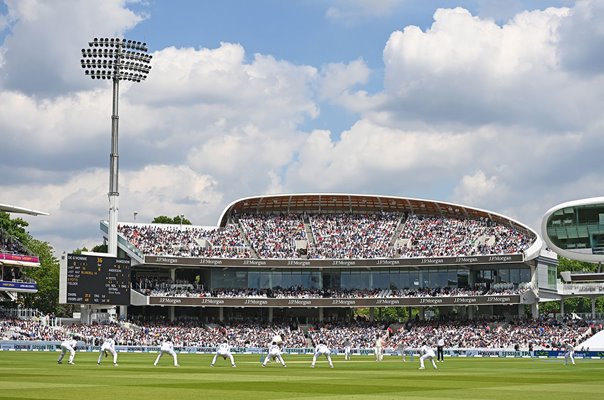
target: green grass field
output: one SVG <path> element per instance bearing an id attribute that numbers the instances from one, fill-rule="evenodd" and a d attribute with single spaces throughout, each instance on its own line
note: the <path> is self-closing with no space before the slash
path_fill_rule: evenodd
<path id="1" fill-rule="evenodd" d="M 212 355 L 179 355 L 180 368 L 173 367 L 171 358 L 164 356 L 157 367 L 152 366 L 156 354 L 120 353 L 117 367 L 113 367 L 109 358 L 104 358 L 101 366 L 96 365 L 97 353 L 77 353 L 75 360 L 76 365 L 56 364 L 58 353 L 32 352 L 0 352 L 0 399 L 35 399 L 86 400 L 159 399 L 163 400 L 212 399 L 401 399 L 549 399 L 602 399 L 604 395 L 604 360 L 577 360 L 577 365 L 566 367 L 561 359 L 545 359 L 451 358 L 438 365 L 438 371 L 426 364 L 426 370 L 418 371 L 419 361 L 402 363 L 400 358 L 388 357 L 378 364 L 369 356 L 356 356 L 350 361 L 344 361 L 342 357 L 334 357 L 335 369 L 330 369 L 325 359 L 320 359 L 315 369 L 310 368 L 311 356 L 283 356 L 288 364 L 286 369 L 272 362 L 262 369 L 258 356 L 236 356 L 237 368 L 231 368 L 229 362 L 220 358 L 213 369 L 209 367 Z"/>

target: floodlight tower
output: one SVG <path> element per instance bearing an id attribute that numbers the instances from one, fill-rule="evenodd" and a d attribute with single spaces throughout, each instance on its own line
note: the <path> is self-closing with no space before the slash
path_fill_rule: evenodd
<path id="1" fill-rule="evenodd" d="M 152 56 L 148 54 L 146 43 L 116 38 L 95 38 L 88 43 L 89 47 L 82 50 L 81 66 L 85 70 L 85 74 L 93 79 L 109 79 L 113 81 L 113 98 L 111 134 L 110 172 L 108 199 L 109 197 L 109 204 L 108 253 L 112 254 L 117 256 L 117 238 L 118 202 L 119 193 L 118 188 L 119 159 L 118 152 L 118 112 L 119 82 L 123 80 L 138 82 L 145 80 L 151 68 L 150 63 Z"/>

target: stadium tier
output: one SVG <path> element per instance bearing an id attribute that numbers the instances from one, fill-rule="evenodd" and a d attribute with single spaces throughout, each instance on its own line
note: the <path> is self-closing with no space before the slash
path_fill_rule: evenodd
<path id="1" fill-rule="evenodd" d="M 215 226 L 196 226 L 134 223 L 120 223 L 118 227 L 119 257 L 131 259 L 129 316 L 160 317 L 172 320 L 192 318 L 201 321 L 250 318 L 260 321 L 294 321 L 302 323 L 327 320 L 344 320 L 352 318 L 354 308 L 370 308 L 370 318 L 379 315 L 382 307 L 412 307 L 420 309 L 420 318 L 437 317 L 475 318 L 503 315 L 511 319 L 537 314 L 539 276 L 547 276 L 549 268 L 555 268 L 556 259 L 540 255 L 542 242 L 537 233 L 520 223 L 497 213 L 449 203 L 398 197 L 343 194 L 292 194 L 250 197 L 238 200 L 226 207 Z M 91 292 L 72 297 L 73 302 L 94 304 Z M 101 222 L 101 230 L 107 234 L 107 222 Z"/>
<path id="2" fill-rule="evenodd" d="M 25 276 L 22 272 L 21 267 L 40 267 L 39 257 L 35 255 L 15 237 L 0 227 L 0 300 L 13 301 L 17 299 L 17 293 L 37 293 L 37 283 Z M 35 215 L 39 215 L 38 212 L 0 204 L 0 211 L 21 212 L 29 211 L 28 214 Z"/>

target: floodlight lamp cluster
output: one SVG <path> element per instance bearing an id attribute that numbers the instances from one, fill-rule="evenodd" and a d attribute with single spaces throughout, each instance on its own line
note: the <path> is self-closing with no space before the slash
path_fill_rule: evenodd
<path id="1" fill-rule="evenodd" d="M 81 66 L 85 70 L 85 74 L 93 79 L 102 79 L 125 80 L 136 82 L 140 82 L 145 80 L 151 68 L 150 63 L 152 56 L 147 53 L 148 49 L 146 43 L 123 39 L 115 38 L 95 38 L 89 44 L 88 48 L 82 50 Z"/>

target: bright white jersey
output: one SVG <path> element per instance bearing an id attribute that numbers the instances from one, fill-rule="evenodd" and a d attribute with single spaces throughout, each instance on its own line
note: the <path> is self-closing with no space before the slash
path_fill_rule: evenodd
<path id="1" fill-rule="evenodd" d="M 445 344 L 445 342 L 443 338 L 440 338 L 438 341 L 437 345 L 441 347 L 443 347 Z"/>
<path id="2" fill-rule="evenodd" d="M 163 341 L 161 345 L 160 350 L 165 351 L 173 351 L 174 347 L 172 342 L 170 341 Z"/>
<path id="3" fill-rule="evenodd" d="M 282 352 L 281 351 L 279 346 L 275 344 L 271 344 L 268 349 L 269 353 L 269 354 L 274 355 L 278 355 Z"/>
<path id="4" fill-rule="evenodd" d="M 424 345 L 425 346 L 422 346 L 420 350 L 421 354 L 434 357 L 435 355 L 434 350 L 430 348 L 429 347 Z"/>
<path id="5" fill-rule="evenodd" d="M 330 349 L 324 344 L 320 344 L 316 346 L 315 351 L 316 354 L 328 354 L 330 353 Z"/>
<path id="6" fill-rule="evenodd" d="M 383 347 L 383 343 L 381 338 L 377 338 L 376 340 L 375 347 Z"/>
<path id="7" fill-rule="evenodd" d="M 275 342 L 275 343 L 279 344 L 283 342 L 283 340 L 281 336 L 277 334 L 278 335 L 276 335 L 272 338 L 271 342 Z"/>
<path id="8" fill-rule="evenodd" d="M 70 348 L 75 348 L 77 344 L 77 341 L 75 340 L 66 340 L 61 343 L 61 346 L 72 347 Z"/>
<path id="9" fill-rule="evenodd" d="M 567 343 L 564 346 L 566 351 L 569 352 L 574 351 L 574 348 L 571 344 Z"/>
<path id="10" fill-rule="evenodd" d="M 115 346 L 115 342 L 113 338 L 106 338 L 104 341 L 102 346 L 105 347 L 114 348 Z"/>
<path id="11" fill-rule="evenodd" d="M 227 343 L 222 343 L 218 346 L 217 351 L 218 353 L 222 354 L 226 354 L 230 353 L 231 348 L 229 344 Z"/>

